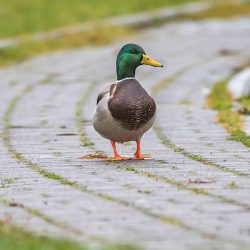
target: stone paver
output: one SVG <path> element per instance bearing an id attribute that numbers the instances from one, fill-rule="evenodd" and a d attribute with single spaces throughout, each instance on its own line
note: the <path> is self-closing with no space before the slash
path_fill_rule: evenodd
<path id="1" fill-rule="evenodd" d="M 137 244 L 146 249 L 233 249 L 250 249 L 250 201 L 249 197 L 250 181 L 250 149 L 237 142 L 229 141 L 227 133 L 214 120 L 215 112 L 203 108 L 207 97 L 203 94 L 217 81 L 223 79 L 233 73 L 234 68 L 250 57 L 250 19 L 246 18 L 226 20 L 174 23 L 147 31 L 133 39 L 143 46 L 150 55 L 167 65 L 163 70 L 146 67 L 138 69 L 138 79 L 154 96 L 158 105 L 158 114 L 155 128 L 143 137 L 143 147 L 146 153 L 152 154 L 155 159 L 151 161 L 134 161 L 115 163 L 104 160 L 78 160 L 79 155 L 101 151 L 109 155 L 113 154 L 109 142 L 101 138 L 93 129 L 91 121 L 98 91 L 105 85 L 115 80 L 115 56 L 121 44 L 117 43 L 106 47 L 58 53 L 38 58 L 18 66 L 1 70 L 1 97 L 0 114 L 2 135 L 0 139 L 0 186 L 0 216 L 10 218 L 13 223 L 43 234 L 72 238 L 81 242 L 99 244 L 104 241 Z M 136 147 L 132 142 L 122 147 L 124 154 L 132 155 Z M 225 49 L 230 52 L 226 56 L 221 52 Z"/>

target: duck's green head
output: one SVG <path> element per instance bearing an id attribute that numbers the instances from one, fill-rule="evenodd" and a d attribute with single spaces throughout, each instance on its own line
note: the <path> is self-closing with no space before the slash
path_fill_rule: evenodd
<path id="1" fill-rule="evenodd" d="M 136 44 L 127 44 L 122 47 L 117 56 L 116 63 L 117 79 L 120 80 L 125 78 L 134 77 L 135 77 L 135 72 L 137 67 L 144 64 L 145 65 L 150 65 L 156 67 L 162 67 L 164 66 L 160 63 L 148 57 L 145 52 L 143 48 Z"/>

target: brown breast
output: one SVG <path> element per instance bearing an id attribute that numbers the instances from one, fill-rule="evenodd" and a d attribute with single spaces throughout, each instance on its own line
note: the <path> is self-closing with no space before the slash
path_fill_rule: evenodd
<path id="1" fill-rule="evenodd" d="M 140 84 L 137 80 L 132 78 L 133 79 L 126 79 L 121 81 L 117 84 L 115 92 L 112 98 L 109 100 L 108 107 L 114 119 L 118 121 L 123 127 L 129 130 L 137 130 L 144 125 L 154 116 L 156 109 L 155 103 L 153 99 Z"/>

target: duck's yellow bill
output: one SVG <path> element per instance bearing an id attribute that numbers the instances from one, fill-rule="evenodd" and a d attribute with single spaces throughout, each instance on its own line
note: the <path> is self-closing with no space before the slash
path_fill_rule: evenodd
<path id="1" fill-rule="evenodd" d="M 143 57 L 141 61 L 141 64 L 154 66 L 155 67 L 163 67 L 163 65 L 155 60 L 154 60 L 150 58 L 146 55 L 143 54 Z"/>

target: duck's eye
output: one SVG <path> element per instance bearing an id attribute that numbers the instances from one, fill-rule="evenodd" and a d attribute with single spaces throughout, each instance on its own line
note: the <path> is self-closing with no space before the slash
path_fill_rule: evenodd
<path id="1" fill-rule="evenodd" d="M 136 51 L 134 50 L 131 51 L 132 54 L 136 54 Z"/>

